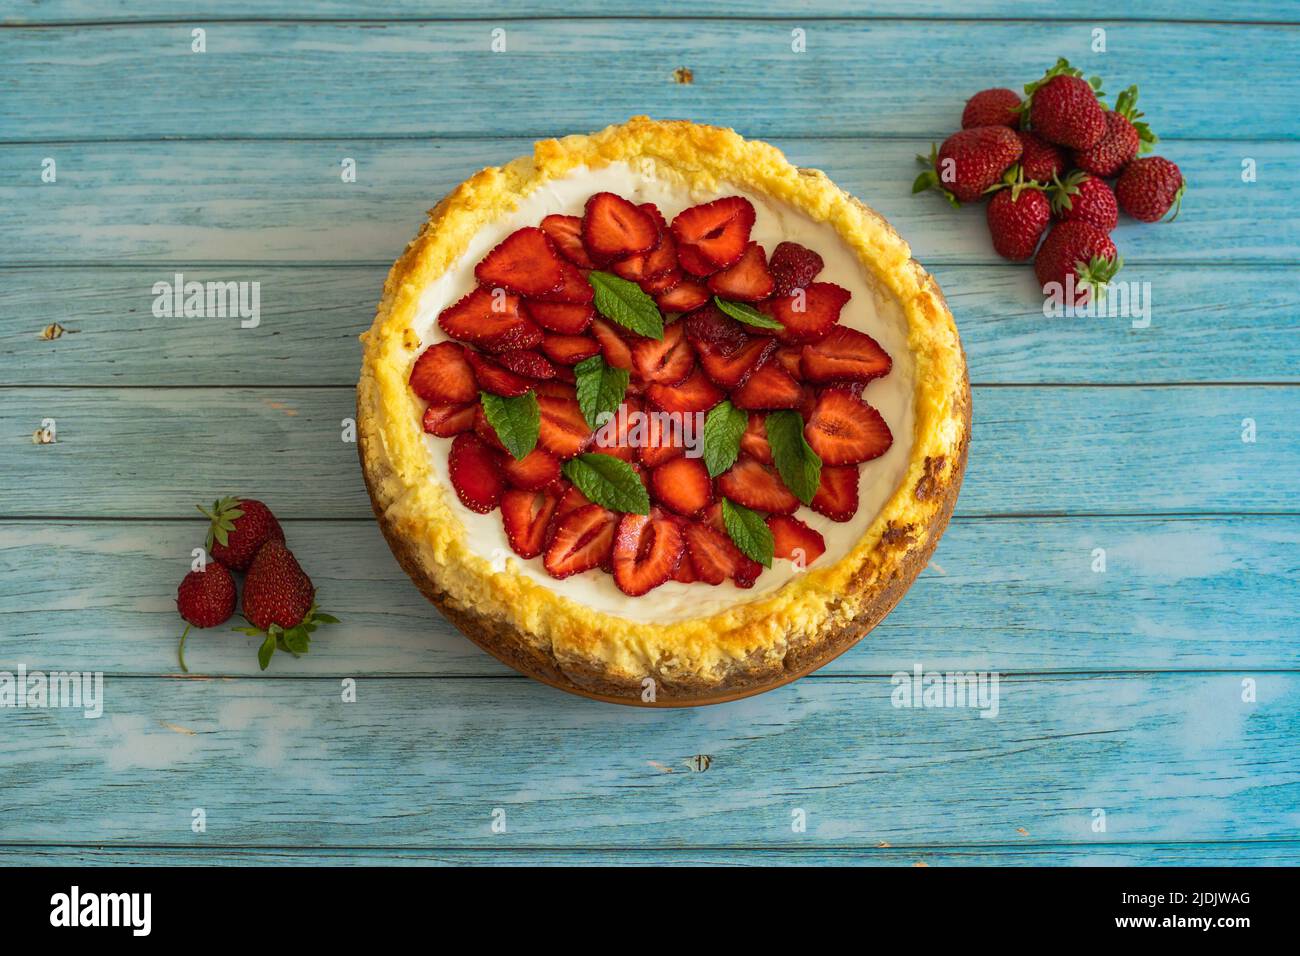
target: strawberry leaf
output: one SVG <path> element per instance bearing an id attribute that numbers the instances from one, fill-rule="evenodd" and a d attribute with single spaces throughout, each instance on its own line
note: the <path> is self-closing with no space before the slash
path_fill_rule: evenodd
<path id="1" fill-rule="evenodd" d="M 586 423 L 594 429 L 604 423 L 600 420 L 602 413 L 614 413 L 622 402 L 630 379 L 629 370 L 610 367 L 600 355 L 595 355 L 574 366 L 577 399 Z"/>
<path id="2" fill-rule="evenodd" d="M 729 400 L 724 400 L 710 411 L 706 418 L 703 431 L 703 457 L 710 477 L 717 477 L 731 467 L 738 457 L 741 439 L 748 424 L 747 412 L 736 408 Z"/>
<path id="3" fill-rule="evenodd" d="M 765 421 L 767 437 L 777 469 L 784 483 L 804 505 L 810 504 L 819 487 L 822 461 L 809 445 L 804 436 L 804 422 L 799 412 L 794 410 L 779 410 L 769 413 Z"/>
<path id="4" fill-rule="evenodd" d="M 588 274 L 588 281 L 594 291 L 594 305 L 602 315 L 640 335 L 662 341 L 664 333 L 662 316 L 654 300 L 635 283 L 610 273 L 594 270 Z"/>
<path id="5" fill-rule="evenodd" d="M 734 319 L 748 325 L 762 329 L 782 331 L 784 327 L 780 322 L 764 314 L 748 304 L 724 300 L 714 295 L 714 301 L 717 307 L 723 312 Z"/>
<path id="6" fill-rule="evenodd" d="M 722 514 L 727 533 L 739 549 L 748 557 L 767 568 L 772 566 L 774 547 L 773 535 L 763 518 L 755 511 L 724 498 L 722 504 Z"/>
<path id="7" fill-rule="evenodd" d="M 260 670 L 266 670 L 276 649 L 276 642 L 275 638 L 268 634 L 265 638 L 258 651 L 258 659 Z"/>
<path id="8" fill-rule="evenodd" d="M 531 390 L 521 396 L 507 398 L 483 390 L 480 394 L 486 419 L 503 445 L 516 460 L 522 459 L 535 448 L 540 428 L 540 410 L 535 393 Z"/>
<path id="9" fill-rule="evenodd" d="M 590 501 L 617 512 L 647 515 L 650 511 L 650 504 L 647 490 L 637 474 L 629 464 L 611 455 L 596 453 L 588 453 L 566 461 L 563 466 L 564 474 Z"/>

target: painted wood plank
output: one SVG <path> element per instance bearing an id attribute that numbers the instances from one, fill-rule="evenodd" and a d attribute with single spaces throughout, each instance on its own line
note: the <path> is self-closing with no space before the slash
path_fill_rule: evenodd
<path id="1" fill-rule="evenodd" d="M 640 113 L 706 120 L 769 136 L 807 134 L 940 136 L 951 130 L 963 99 L 979 88 L 1028 83 L 1061 55 L 1109 78 L 1114 90 L 1134 82 L 1143 88 L 1144 107 L 1163 137 L 1296 138 L 1291 63 L 1300 57 L 1300 30 L 1292 26 L 1230 24 L 871 21 L 807 21 L 805 53 L 792 52 L 792 31 L 800 21 L 586 20 L 401 23 L 228 23 L 208 26 L 205 53 L 193 53 L 190 24 L 124 25 L 63 30 L 12 28 L 0 33 L 0 140 L 369 134 L 544 135 L 594 128 Z M 1242 77 L 1250 77 L 1251 109 L 1221 109 L 1240 98 Z M 1107 53 L 1091 53 L 1092 29 L 1108 28 Z M 508 53 L 489 52 L 494 28 L 505 29 Z M 694 71 L 689 86 L 673 80 L 680 66 Z"/>
<path id="2" fill-rule="evenodd" d="M 532 140 L 188 142 L 112 144 L 60 143 L 0 146 L 0 264 L 141 260 L 190 264 L 206 262 L 390 262 L 402 251 L 437 200 L 477 169 L 532 152 Z M 1124 218 L 1114 238 L 1128 262 L 1294 262 L 1300 242 L 1300 203 L 1286 170 L 1300 164 L 1300 143 L 1242 142 L 1169 142 L 1164 153 L 1179 163 L 1191 186 L 1178 220 L 1171 225 L 1146 225 Z M 982 205 L 955 211 L 936 194 L 911 195 L 917 153 L 929 151 L 930 139 L 806 139 L 779 137 L 774 140 L 796 164 L 824 169 L 836 182 L 889 217 L 924 263 L 993 263 L 1015 269 L 996 256 L 989 242 Z M 345 156 L 357 162 L 357 182 L 343 183 L 339 163 Z M 59 181 L 42 184 L 42 160 L 55 159 Z M 1242 162 L 1254 160 L 1257 181 L 1242 183 Z M 750 119 L 738 123 L 743 133 L 758 134 Z"/>
<path id="3" fill-rule="evenodd" d="M 1105 670 L 1300 669 L 1300 517 L 1197 519 L 958 519 L 951 523 L 932 563 L 902 602 L 871 636 L 819 673 L 888 675 L 914 667 L 1011 672 L 1076 672 Z M 190 549 L 202 545 L 205 526 L 196 514 L 194 521 L 0 522 L 0 575 L 9 587 L 0 605 L 0 666 L 50 670 L 69 667 L 118 674 L 177 674 L 175 648 L 181 625 L 175 613 L 175 588 L 190 562 Z M 373 522 L 286 522 L 287 537 L 317 585 L 320 604 L 343 621 L 318 633 L 314 651 L 299 659 L 277 658 L 267 677 L 426 676 L 458 677 L 514 675 L 457 633 L 417 591 L 394 561 Z M 196 675 L 257 677 L 256 641 L 223 628 L 190 634 L 186 661 Z M 1104 571 L 1097 571 L 1096 548 L 1104 549 Z"/>
<path id="4" fill-rule="evenodd" d="M 778 849 L 731 848 L 720 850 L 682 848 L 630 847 L 615 849 L 558 849 L 544 848 L 477 849 L 412 848 L 247 848 L 18 846 L 0 849 L 1 866 L 303 866 L 609 866 L 613 865 L 686 866 L 850 866 L 944 867 L 959 866 L 1293 866 L 1300 862 L 1300 848 L 1291 841 L 1109 844 L 1085 846 L 1037 845 L 1018 847 L 822 847 Z"/>
<path id="5" fill-rule="evenodd" d="M 197 494 L 240 493 L 272 500 L 284 517 L 367 517 L 370 513 L 353 445 L 341 440 L 343 420 L 355 415 L 352 389 L 11 389 L 0 411 L 0 432 L 8 440 L 7 467 L 0 475 L 0 516 L 189 517 Z M 1086 513 L 1295 512 L 1300 495 L 1300 387 L 1078 387 L 1071 388 L 985 387 L 974 390 L 974 438 L 958 512 L 964 514 Z M 30 437 L 47 417 L 57 422 L 57 443 L 36 445 Z M 1246 418 L 1255 421 L 1257 441 L 1243 442 Z"/>
<path id="6" fill-rule="evenodd" d="M 351 385 L 361 360 L 357 332 L 369 326 L 387 269 L 382 266 L 331 267 L 159 266 L 18 268 L 0 271 L 0 354 L 4 384 L 46 386 L 123 385 Z M 1300 309 L 1300 271 L 1288 266 L 1204 266 L 1137 264 L 1126 267 L 1127 280 L 1150 288 L 1150 324 L 1135 311 L 1134 318 L 1043 318 L 1040 295 L 1029 267 L 939 266 L 935 272 L 957 319 L 975 384 L 1151 384 L 1193 382 L 1300 382 L 1300 341 L 1294 334 Z M 177 267 L 187 280 L 259 283 L 260 325 L 241 330 L 239 318 L 176 319 L 152 315 L 154 282 L 174 282 Z M 41 339 L 39 332 L 55 322 L 71 330 L 58 340 Z"/>
<path id="7" fill-rule="evenodd" d="M 648 712 L 591 703 L 527 681 L 394 679 L 359 681 L 356 704 L 341 703 L 340 683 L 332 680 L 182 680 L 109 678 L 104 685 L 105 715 L 93 721 L 68 708 L 6 711 L 0 753 L 6 783 L 0 840 L 7 843 L 318 846 L 785 847 L 941 844 L 1196 842 L 1208 840 L 1290 840 L 1300 771 L 1299 674 L 1221 674 L 1003 679 L 997 718 L 984 720 L 972 708 L 895 709 L 888 678 L 804 681 L 748 701 L 688 712 Z M 491 833 L 493 808 L 504 809 L 507 833 Z M 206 834 L 190 831 L 195 807 L 206 811 Z M 712 758 L 707 771 L 692 772 L 689 761 L 699 754 Z M 791 831 L 796 810 L 806 814 L 806 832 Z M 1092 832 L 1097 809 L 1105 812 L 1106 833 Z M 1243 680 L 1252 680 L 1256 700 L 1243 703 Z"/>

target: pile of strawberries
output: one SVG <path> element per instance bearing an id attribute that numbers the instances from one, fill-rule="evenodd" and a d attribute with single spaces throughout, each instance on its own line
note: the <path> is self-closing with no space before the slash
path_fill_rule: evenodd
<path id="1" fill-rule="evenodd" d="M 1008 88 L 979 91 L 966 103 L 961 128 L 928 157 L 917 157 L 928 168 L 914 182 L 913 193 L 936 188 L 955 205 L 989 197 L 987 220 L 995 250 L 1006 259 L 1022 261 L 1033 258 L 1037 277 L 1047 295 L 1075 305 L 1086 304 L 1094 294 L 1100 297 L 1123 263 L 1109 234 L 1116 228 L 1120 209 L 1138 221 L 1155 222 L 1179 207 L 1187 184 L 1175 163 L 1158 156 L 1140 157 L 1157 141 L 1136 107 L 1137 89 L 1131 86 L 1117 96 L 1114 110 L 1106 108 L 1097 76 L 1087 80 L 1063 58 L 1039 80 L 1025 86 L 1025 100 Z"/>
<path id="2" fill-rule="evenodd" d="M 452 340 L 429 345 L 412 366 L 410 388 L 428 404 L 422 420 L 426 433 L 451 439 L 447 472 L 462 504 L 480 514 L 500 508 L 508 543 L 522 559 L 538 558 L 555 579 L 603 568 L 627 594 L 640 595 L 669 580 L 750 587 L 775 556 L 811 564 L 825 549 L 821 534 L 793 515 L 803 504 L 837 521 L 848 521 L 858 509 L 859 466 L 889 449 L 893 436 L 877 411 L 859 398 L 866 383 L 889 372 L 892 360 L 870 336 L 838 323 L 850 293 L 835 284 L 815 281 L 824 264 L 816 251 L 783 241 L 770 254 L 750 237 L 756 214 L 748 199 L 732 195 L 682 210 L 669 224 L 656 206 L 600 191 L 588 199 L 582 216 L 552 215 L 510 234 L 475 266 L 476 288 L 439 314 L 438 325 Z M 691 416 L 703 421 L 703 455 L 689 454 L 682 433 L 651 414 L 644 434 L 634 435 L 635 412 Z"/>
<path id="3" fill-rule="evenodd" d="M 264 671 L 277 648 L 298 655 L 308 651 L 311 633 L 321 624 L 337 623 L 337 619 L 316 609 L 314 586 L 285 543 L 285 535 L 276 517 L 261 500 L 227 497 L 214 502 L 211 510 L 198 507 L 210 520 L 206 542 L 207 556 L 200 569 L 189 572 L 178 586 L 176 602 L 179 613 L 187 623 L 178 651 L 179 664 L 185 672 L 184 645 L 190 627 L 209 628 L 225 623 L 234 613 L 237 595 L 233 571 L 243 572 L 243 614 L 251 626 L 234 630 L 262 638 L 258 664 Z"/>

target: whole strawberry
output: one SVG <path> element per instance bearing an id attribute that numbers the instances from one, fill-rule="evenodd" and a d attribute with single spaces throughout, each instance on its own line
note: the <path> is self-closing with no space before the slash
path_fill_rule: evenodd
<path id="1" fill-rule="evenodd" d="M 989 126 L 963 130 L 950 136 L 930 157 L 918 156 L 918 161 L 930 167 L 918 176 L 913 185 L 913 194 L 935 187 L 955 205 L 979 199 L 991 187 L 998 183 L 1004 172 L 1020 158 L 1022 150 L 1020 141 L 1012 130 L 1004 126 Z"/>
<path id="2" fill-rule="evenodd" d="M 1017 136 L 1021 141 L 1023 149 L 1020 164 L 1024 179 L 1047 185 L 1066 170 L 1065 158 L 1060 149 L 1029 131 L 1017 131 Z"/>
<path id="3" fill-rule="evenodd" d="M 245 571 L 260 548 L 269 540 L 284 542 L 285 536 L 276 518 L 265 504 L 257 500 L 226 497 L 214 502 L 211 512 L 199 505 L 197 509 L 211 519 L 206 544 L 211 556 L 233 570 Z"/>
<path id="4" fill-rule="evenodd" d="M 966 129 L 988 126 L 1005 126 L 1013 129 L 1019 126 L 1020 120 L 1019 108 L 1021 104 L 1021 97 L 1012 90 L 1005 88 L 993 88 L 978 92 L 967 101 L 962 115 L 961 128 Z"/>
<path id="5" fill-rule="evenodd" d="M 1063 180 L 1057 178 L 1050 190 L 1052 212 L 1058 220 L 1087 222 L 1109 234 L 1118 224 L 1118 208 L 1115 195 L 1105 181 L 1087 173 L 1077 171 L 1072 173 Z"/>
<path id="6" fill-rule="evenodd" d="M 1072 67 L 1063 57 L 1039 81 L 1026 85 L 1029 126 L 1037 135 L 1055 144 L 1078 150 L 1090 148 L 1100 141 L 1107 131 L 1106 111 L 1098 99 L 1099 78 L 1083 79 L 1080 71 Z"/>
<path id="7" fill-rule="evenodd" d="M 1103 178 L 1115 176 L 1141 152 L 1148 152 L 1158 139 L 1146 123 L 1139 121 L 1144 114 L 1136 108 L 1137 86 L 1130 86 L 1118 95 L 1115 109 L 1106 113 L 1107 131 L 1096 144 L 1089 148 L 1075 151 L 1073 155 L 1073 166 Z"/>
<path id="8" fill-rule="evenodd" d="M 988 204 L 986 211 L 987 220 L 994 247 L 998 254 L 1009 260 L 1022 261 L 1030 259 L 1051 219 L 1049 203 L 1041 189 L 1029 188 L 1017 192 L 1014 187 L 997 191 Z"/>
<path id="9" fill-rule="evenodd" d="M 265 670 L 277 647 L 296 655 L 308 652 L 311 634 L 319 623 L 337 623 L 336 618 L 318 611 L 314 602 L 315 587 L 290 550 L 281 541 L 271 540 L 264 544 L 253 559 L 244 581 L 242 609 L 252 627 L 235 629 L 240 632 L 264 638 L 258 654 L 261 669 Z"/>
<path id="10" fill-rule="evenodd" d="M 177 590 L 176 603 L 179 614 L 187 623 L 178 647 L 178 660 L 182 671 L 189 673 L 184 658 L 184 646 L 190 627 L 208 628 L 220 625 L 230 618 L 236 607 L 236 586 L 230 571 L 217 561 L 208 561 L 202 570 L 191 571 L 182 580 Z"/>
<path id="11" fill-rule="evenodd" d="M 1174 214 L 1170 221 L 1176 218 L 1186 189 L 1186 181 L 1177 165 L 1162 157 L 1147 157 L 1135 160 L 1126 167 L 1116 183 L 1115 191 L 1119 206 L 1126 213 L 1139 221 L 1152 222 L 1160 220 L 1173 208 Z"/>
<path id="12" fill-rule="evenodd" d="M 1060 302 L 1077 305 L 1086 304 L 1094 294 L 1100 299 L 1106 287 L 1123 265 L 1115 246 L 1107 234 L 1093 225 L 1083 222 L 1060 222 L 1053 227 L 1039 248 L 1035 261 L 1035 273 L 1045 294 Z"/>

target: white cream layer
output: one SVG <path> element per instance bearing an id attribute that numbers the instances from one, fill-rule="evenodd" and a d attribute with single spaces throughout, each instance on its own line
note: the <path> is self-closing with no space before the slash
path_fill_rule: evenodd
<path id="1" fill-rule="evenodd" d="M 880 411 L 895 437 L 887 454 L 862 466 L 859 509 L 852 520 L 839 524 L 803 506 L 796 515 L 824 536 L 827 551 L 811 568 L 839 562 L 854 546 L 901 481 L 910 456 L 914 421 L 914 363 L 908 350 L 905 318 L 895 299 L 874 287 L 863 267 L 830 226 L 815 222 L 785 203 L 727 187 L 705 194 L 657 177 L 649 162 L 636 166 L 617 162 L 598 170 L 578 169 L 535 190 L 509 215 L 478 233 L 455 266 L 423 292 L 414 328 L 423 346 L 447 338 L 435 322 L 440 312 L 473 289 L 473 266 L 508 234 L 553 213 L 581 215 L 588 196 L 608 190 L 637 203 L 654 202 L 669 221 L 684 208 L 727 195 L 742 195 L 753 203 L 757 214 L 752 236 L 770 254 L 783 239 L 800 243 L 821 254 L 826 266 L 816 280 L 837 283 L 853 295 L 841 314 L 841 323 L 872 335 L 893 358 L 892 373 L 867 385 L 863 398 Z M 597 569 L 559 581 L 546 574 L 541 558 L 523 560 L 512 552 L 498 511 L 482 516 L 464 507 L 448 483 L 445 496 L 465 527 L 472 549 L 499 568 L 521 574 L 581 605 L 641 623 L 672 622 L 719 613 L 727 608 L 772 594 L 799 572 L 789 560 L 777 559 L 750 590 L 740 589 L 728 582 L 720 586 L 667 582 L 643 597 L 628 597 L 616 587 L 612 576 Z M 450 440 L 425 435 L 435 473 L 444 481 Z"/>

